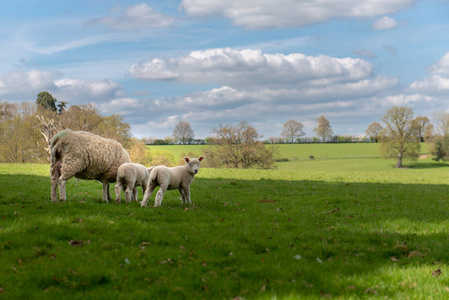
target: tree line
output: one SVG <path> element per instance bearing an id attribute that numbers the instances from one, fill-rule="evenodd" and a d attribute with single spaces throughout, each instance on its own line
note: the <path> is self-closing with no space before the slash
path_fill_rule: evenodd
<path id="1" fill-rule="evenodd" d="M 57 100 L 49 92 L 40 92 L 35 103 L 24 102 L 17 104 L 0 100 L 0 162 L 21 163 L 49 163 L 49 144 L 54 134 L 63 129 L 82 130 L 117 140 L 128 150 L 133 161 L 147 165 L 156 164 L 174 165 L 178 163 L 169 152 L 147 149 L 148 140 L 144 139 L 139 140 L 132 137 L 130 125 L 124 121 L 122 116 L 115 114 L 108 116 L 101 116 L 93 104 L 69 106 L 67 102 Z M 402 160 L 407 158 L 416 159 L 419 154 L 421 142 L 426 142 L 431 153 L 435 155 L 437 160 L 449 160 L 449 112 L 438 112 L 433 125 L 427 117 L 419 116 L 414 118 L 412 108 L 394 106 L 386 112 L 379 122 L 373 122 L 366 130 L 367 138 L 362 141 L 380 142 L 380 156 L 398 158 L 397 167 L 402 167 Z M 241 122 L 235 126 L 231 124 L 223 125 L 213 129 L 211 135 L 204 140 L 194 138 L 194 133 L 189 122 L 181 121 L 175 126 L 172 137 L 165 139 L 164 143 L 193 144 L 211 144 L 202 154 L 207 157 L 205 164 L 214 167 L 253 168 L 273 168 L 277 150 L 275 146 L 267 147 L 263 144 L 268 141 L 261 141 L 261 136 L 254 127 L 245 122 Z M 315 138 L 312 142 L 358 141 L 354 137 L 334 136 L 329 120 L 322 115 L 316 119 Z M 306 142 L 303 123 L 290 119 L 283 126 L 281 134 L 283 141 L 289 143 Z M 270 143 L 276 143 L 280 140 L 274 140 Z"/>

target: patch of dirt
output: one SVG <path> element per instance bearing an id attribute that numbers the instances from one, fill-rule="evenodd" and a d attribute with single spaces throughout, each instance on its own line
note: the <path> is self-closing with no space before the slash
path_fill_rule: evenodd
<path id="1" fill-rule="evenodd" d="M 425 159 L 431 155 L 427 154 L 423 154 L 425 155 L 421 155 L 420 154 L 419 159 Z"/>

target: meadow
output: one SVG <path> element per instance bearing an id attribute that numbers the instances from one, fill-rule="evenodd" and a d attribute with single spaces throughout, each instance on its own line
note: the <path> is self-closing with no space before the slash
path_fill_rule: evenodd
<path id="1" fill-rule="evenodd" d="M 50 203 L 49 165 L 0 164 L 0 297 L 35 299 L 76 299 L 80 298 L 137 299 L 313 299 L 325 297 L 344 299 L 377 298 L 446 299 L 449 295 L 449 211 L 447 207 L 449 172 L 448 164 L 435 162 L 429 157 L 413 162 L 405 161 L 406 169 L 394 169 L 395 160 L 377 159 L 376 144 L 315 145 L 284 145 L 279 149 L 280 157 L 291 161 L 278 163 L 276 170 L 201 169 L 191 186 L 193 206 L 182 206 L 177 190 L 167 192 L 161 208 L 141 208 L 138 203 L 101 203 L 101 183 L 89 181 L 67 181 L 67 203 Z M 200 153 L 197 148 L 186 149 L 181 146 L 165 146 L 176 150 L 175 156 L 185 152 Z M 313 153 L 315 160 L 303 159 Z"/>

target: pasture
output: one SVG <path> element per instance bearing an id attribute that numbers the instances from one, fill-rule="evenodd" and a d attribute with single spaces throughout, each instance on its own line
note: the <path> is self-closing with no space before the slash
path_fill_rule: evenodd
<path id="1" fill-rule="evenodd" d="M 380 298 L 421 298 L 446 299 L 449 295 L 449 222 L 448 195 L 449 169 L 447 163 L 437 163 L 428 158 L 406 163 L 407 169 L 393 169 L 395 161 L 376 158 L 376 144 L 347 144 L 343 145 L 287 145 L 279 149 L 280 157 L 294 160 L 278 163 L 278 170 L 201 169 L 191 186 L 193 206 L 182 206 L 178 191 L 167 191 L 161 208 L 141 208 L 138 203 L 102 203 L 100 182 L 68 180 L 66 203 L 50 203 L 49 165 L 24 165 L 0 164 L 0 297 L 39 299 L 45 298 L 174 299 L 286 299 L 330 297 L 339 299 Z M 180 146 L 166 146 L 181 152 L 202 153 Z M 301 158 L 314 154 L 315 160 Z"/>

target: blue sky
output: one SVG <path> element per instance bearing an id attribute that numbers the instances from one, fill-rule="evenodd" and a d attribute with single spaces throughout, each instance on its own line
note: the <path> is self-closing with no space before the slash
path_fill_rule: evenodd
<path id="1" fill-rule="evenodd" d="M 314 136 L 315 119 L 322 115 L 328 118 L 335 134 L 361 135 L 372 122 L 379 121 L 388 108 L 396 105 L 413 107 L 415 116 L 422 115 L 432 118 L 435 113 L 449 108 L 449 0 L 417 0 L 356 0 L 336 1 L 314 0 L 200 0 L 138 1 L 100 0 L 76 1 L 4 1 L 0 13 L 0 37 L 2 44 L 0 55 L 0 99 L 11 102 L 34 101 L 40 91 L 49 91 L 59 100 L 74 105 L 94 103 L 102 114 L 121 114 L 131 126 L 134 137 L 169 137 L 178 121 L 189 121 L 197 138 L 205 138 L 219 125 L 246 121 L 265 137 L 279 136 L 284 123 L 291 119 L 304 123 L 307 136 Z"/>

